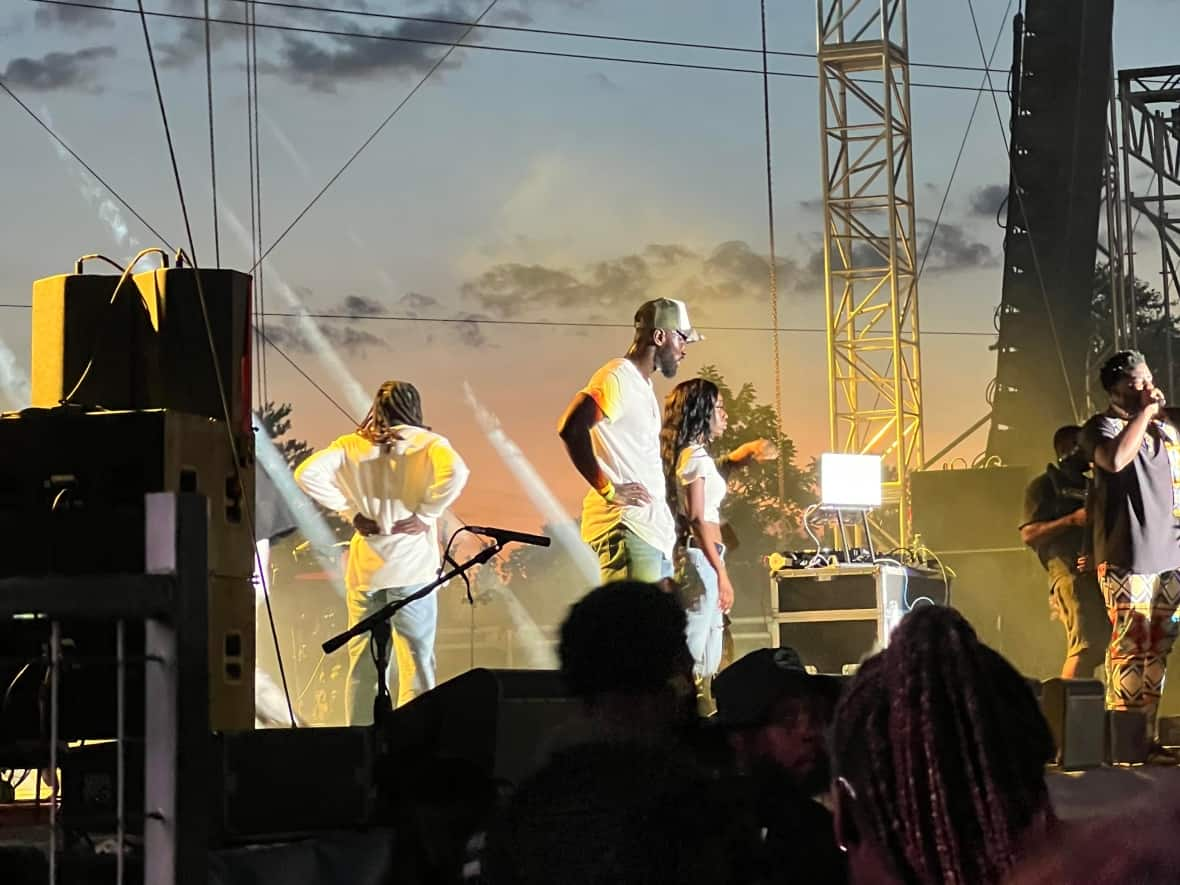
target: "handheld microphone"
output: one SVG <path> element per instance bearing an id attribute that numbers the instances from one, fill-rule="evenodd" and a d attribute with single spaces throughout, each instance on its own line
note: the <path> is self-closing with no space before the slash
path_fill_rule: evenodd
<path id="1" fill-rule="evenodd" d="M 470 532 L 492 538 L 501 544 L 515 542 L 543 547 L 550 547 L 551 539 L 547 536 L 524 533 L 511 530 L 484 526 L 469 525 L 464 527 Z"/>

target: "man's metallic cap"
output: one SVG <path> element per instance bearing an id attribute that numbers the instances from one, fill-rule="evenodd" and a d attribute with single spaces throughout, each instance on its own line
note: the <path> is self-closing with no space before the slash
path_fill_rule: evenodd
<path id="1" fill-rule="evenodd" d="M 661 298 L 649 301 L 640 306 L 635 315 L 635 328 L 640 329 L 662 329 L 680 332 L 688 342 L 696 342 L 704 340 L 703 336 L 692 327 L 685 302 L 674 299 Z"/>

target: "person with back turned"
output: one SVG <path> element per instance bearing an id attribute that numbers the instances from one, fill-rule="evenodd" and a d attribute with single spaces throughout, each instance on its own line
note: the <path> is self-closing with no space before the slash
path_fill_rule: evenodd
<path id="1" fill-rule="evenodd" d="M 1106 709 L 1142 713 L 1149 742 L 1152 738 L 1168 659 L 1180 627 L 1175 619 L 1180 597 L 1180 431 L 1175 411 L 1165 408 L 1165 399 L 1143 357 L 1136 351 L 1121 351 L 1110 358 L 1101 368 L 1100 379 L 1111 401 L 1107 410 L 1090 418 L 1082 432 L 1082 448 L 1095 466 L 1092 507 L 1094 559 L 1113 632 L 1106 658 L 1107 682 Z M 1155 743 L 1148 761 L 1175 762 L 1173 755 Z"/>
<path id="2" fill-rule="evenodd" d="M 1050 606 L 1065 627 L 1067 650 L 1061 674 L 1063 678 L 1090 678 L 1103 662 L 1111 631 L 1096 573 L 1092 568 L 1078 569 L 1079 558 L 1088 548 L 1086 498 L 1089 480 L 1086 475 L 1090 465 L 1079 444 L 1080 427 L 1070 425 L 1057 429 L 1053 440 L 1057 461 L 1031 482 L 1025 492 L 1024 521 L 1019 528 L 1022 541 L 1036 552 L 1049 577 Z"/>
<path id="3" fill-rule="evenodd" d="M 356 531 L 351 541 L 345 578 L 349 624 L 355 624 L 393 600 L 411 595 L 434 579 L 440 567 L 438 523 L 445 510 L 461 495 L 470 471 L 448 440 L 424 425 L 418 389 L 406 381 L 387 381 L 381 386 L 366 417 L 354 432 L 338 438 L 330 446 L 308 457 L 296 470 L 295 480 L 311 498 L 353 524 Z M 436 685 L 434 643 L 437 625 L 437 598 L 432 593 L 397 610 L 391 621 L 394 643 L 401 654 L 390 654 L 391 661 L 412 663 L 412 673 L 399 672 L 391 663 L 391 696 L 395 703 L 404 703 Z M 350 640 L 347 713 L 349 724 L 370 723 L 378 678 L 370 652 L 368 635 Z"/>

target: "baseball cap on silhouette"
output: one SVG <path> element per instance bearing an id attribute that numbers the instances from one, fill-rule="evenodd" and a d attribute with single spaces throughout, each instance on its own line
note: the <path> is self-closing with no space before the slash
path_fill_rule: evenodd
<path id="1" fill-rule="evenodd" d="M 636 329 L 661 329 L 681 332 L 687 342 L 695 342 L 705 340 L 703 336 L 692 327 L 685 302 L 674 299 L 661 298 L 645 302 L 636 312 L 634 321 Z"/>
<path id="2" fill-rule="evenodd" d="M 796 651 L 788 646 L 775 649 L 764 648 L 749 653 L 719 672 L 713 681 L 713 692 L 717 708 L 718 724 L 731 727 L 756 727 L 767 723 L 774 705 L 783 697 L 827 696 L 834 698 L 839 693 L 841 681 L 833 677 L 808 673 Z"/>

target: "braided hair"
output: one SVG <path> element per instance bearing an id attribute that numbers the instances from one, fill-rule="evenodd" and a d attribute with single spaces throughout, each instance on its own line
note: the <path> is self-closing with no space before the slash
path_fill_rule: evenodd
<path id="1" fill-rule="evenodd" d="M 708 442 L 712 419 L 719 394 L 717 385 L 705 378 L 693 378 L 680 383 L 666 396 L 661 434 L 661 454 L 665 476 L 667 503 L 680 526 L 677 469 L 680 454 L 686 446 Z M 685 531 L 681 525 L 681 535 Z"/>
<path id="2" fill-rule="evenodd" d="M 395 428 L 399 425 L 409 425 L 429 429 L 423 422 L 420 394 L 414 385 L 404 381 L 390 380 L 383 383 L 375 395 L 372 405 L 357 429 L 358 434 L 376 445 L 388 447 L 401 437 Z"/>
<path id="3" fill-rule="evenodd" d="M 1019 673 L 1000 655 L 980 642 L 967 621 L 953 609 L 929 606 L 906 616 L 884 651 L 864 663 L 837 707 L 832 739 L 837 788 L 843 789 L 862 837 L 876 842 L 906 885 L 987 885 L 1001 881 L 1011 870 L 1028 835 L 1054 821 L 1043 770 L 1054 754 L 1054 742 L 1032 692 Z"/>

